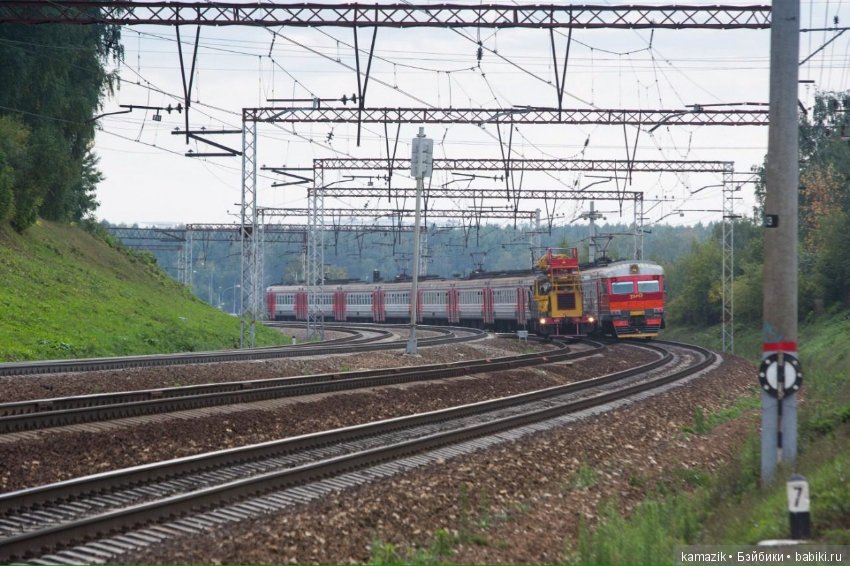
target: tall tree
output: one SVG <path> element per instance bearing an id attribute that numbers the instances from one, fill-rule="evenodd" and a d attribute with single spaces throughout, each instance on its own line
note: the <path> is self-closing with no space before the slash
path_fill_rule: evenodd
<path id="1" fill-rule="evenodd" d="M 97 179 L 89 174 L 87 182 L 81 182 L 82 177 L 88 174 L 84 169 L 84 161 L 93 141 L 95 132 L 93 118 L 106 95 L 113 93 L 118 77 L 105 69 L 110 59 L 117 60 L 122 56 L 119 27 L 104 25 L 80 26 L 54 25 L 35 26 L 15 25 L 0 25 L 0 86 L 0 114 L 17 116 L 30 132 L 25 162 L 20 168 L 27 173 L 15 177 L 12 224 L 21 232 L 34 222 L 38 215 L 55 220 L 71 220 L 91 211 L 97 202 L 84 192 L 91 191 L 90 181 Z M 79 206 L 91 207 L 81 213 Z"/>
<path id="2" fill-rule="evenodd" d="M 17 181 L 23 175 L 26 164 L 26 157 L 29 135 L 29 130 L 17 117 L 0 115 L 0 221 L 8 221 L 15 212 L 15 201 Z"/>

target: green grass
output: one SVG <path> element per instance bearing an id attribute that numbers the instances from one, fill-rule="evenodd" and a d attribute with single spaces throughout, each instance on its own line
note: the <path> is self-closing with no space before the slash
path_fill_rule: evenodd
<path id="1" fill-rule="evenodd" d="M 813 444 L 809 456 L 802 460 L 797 472 L 805 476 L 810 485 L 813 538 L 824 543 L 846 544 L 848 527 L 850 522 L 850 455 L 846 452 L 848 439 L 845 430 L 840 439 L 824 438 Z M 713 535 L 721 540 L 753 544 L 765 539 L 789 538 L 789 531 L 786 488 L 783 480 L 763 492 L 756 491 L 742 497 L 739 503 L 726 507 L 709 525 Z M 786 478 L 792 473 L 787 469 L 780 472 L 779 477 Z M 844 536 L 835 536 L 843 530 Z"/>
<path id="2" fill-rule="evenodd" d="M 377 565 L 385 565 L 408 564 L 416 565 L 441 563 L 451 555 L 454 548 L 459 542 L 459 537 L 445 529 L 438 529 L 434 534 L 433 539 L 429 544 L 421 548 L 403 549 L 391 543 L 387 543 L 375 539 L 370 546 L 371 550 L 370 564 Z"/>
<path id="3" fill-rule="evenodd" d="M 599 482 L 599 475 L 596 470 L 584 463 L 583 462 L 573 475 L 569 478 L 564 487 L 564 491 L 568 491 L 586 489 L 593 487 Z"/>
<path id="4" fill-rule="evenodd" d="M 238 347 L 239 321 L 199 300 L 159 269 L 149 254 L 122 250 L 77 227 L 40 221 L 21 236 L 4 225 L 0 229 L 0 361 L 13 361 L 213 350 Z M 258 327 L 258 345 L 285 343 L 288 339 L 278 332 Z"/>
<path id="5" fill-rule="evenodd" d="M 693 543 L 700 529 L 701 516 L 698 504 L 686 495 L 676 494 L 660 502 L 649 500 L 639 505 L 628 519 L 624 519 L 613 504 L 603 505 L 599 523 L 595 531 L 591 532 L 584 521 L 580 521 L 578 539 L 575 552 L 568 548 L 565 554 L 569 561 L 581 564 L 659 564 L 671 562 L 674 555 L 674 548 L 679 545 Z"/>
<path id="6" fill-rule="evenodd" d="M 751 395 L 742 397 L 736 401 L 733 405 L 711 413 L 706 415 L 704 408 L 700 406 L 694 408 L 694 417 L 692 425 L 684 427 L 684 432 L 695 434 L 706 434 L 718 426 L 726 422 L 736 419 L 745 413 L 760 408 L 760 397 L 756 391 Z"/>
<path id="7" fill-rule="evenodd" d="M 721 472 L 713 475 L 700 470 L 675 470 L 671 475 L 676 481 L 660 484 L 647 499 L 626 519 L 612 507 L 606 507 L 595 530 L 582 526 L 577 544 L 567 546 L 566 557 L 579 562 L 620 564 L 637 563 L 670 564 L 674 561 L 673 548 L 679 544 L 753 544 L 761 540 L 789 537 L 785 480 L 792 472 L 804 475 L 810 483 L 813 537 L 817 541 L 830 544 L 850 544 L 850 393 L 850 361 L 846 348 L 846 338 L 850 333 L 850 313 L 838 311 L 800 325 L 800 357 L 804 374 L 803 402 L 799 406 L 799 453 L 795 470 L 780 468 L 777 472 L 778 481 L 764 490 L 760 488 L 760 438 L 754 432 L 741 448 L 737 460 Z M 694 423 L 687 432 L 704 435 L 719 424 L 739 417 L 749 410 L 760 406 L 754 369 L 753 394 L 741 398 L 732 407 L 707 415 L 699 406 L 694 413 Z M 666 333 L 663 337 L 718 348 L 720 341 L 720 328 L 696 330 L 682 328 Z M 760 359 L 760 334 L 756 328 L 736 329 L 736 351 L 754 361 Z"/>
<path id="8" fill-rule="evenodd" d="M 477 491 L 464 482 L 459 485 L 457 525 L 453 529 L 438 528 L 429 539 L 417 544 L 410 543 L 394 544 L 375 538 L 370 545 L 370 564 L 381 565 L 409 564 L 413 565 L 449 563 L 455 548 L 460 544 L 472 544 L 480 546 L 493 546 L 506 549 L 508 542 L 499 540 L 491 542 L 486 532 L 492 525 L 512 520 L 511 513 L 492 513 L 490 497 L 485 491 Z M 525 513 L 528 509 L 514 509 L 517 514 Z"/>

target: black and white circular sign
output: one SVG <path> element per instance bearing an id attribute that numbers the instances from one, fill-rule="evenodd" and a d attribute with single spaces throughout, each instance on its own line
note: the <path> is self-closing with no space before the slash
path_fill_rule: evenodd
<path id="1" fill-rule="evenodd" d="M 761 387 L 769 394 L 777 397 L 780 384 L 780 374 L 782 377 L 782 386 L 785 395 L 790 395 L 796 392 L 801 387 L 803 378 L 799 362 L 796 357 L 789 354 L 782 354 L 782 364 L 780 365 L 780 355 L 776 353 L 768 356 L 762 361 L 759 372 L 759 379 Z"/>

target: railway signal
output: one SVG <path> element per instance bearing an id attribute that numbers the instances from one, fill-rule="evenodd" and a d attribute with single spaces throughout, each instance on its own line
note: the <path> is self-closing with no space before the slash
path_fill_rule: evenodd
<path id="1" fill-rule="evenodd" d="M 419 309 L 418 285 L 420 254 L 421 197 L 424 187 L 424 177 L 432 175 L 433 165 L 433 140 L 425 137 L 424 128 L 420 127 L 418 136 L 412 140 L 412 154 L 410 166 L 410 174 L 417 179 L 415 206 L 415 220 L 414 224 L 412 282 L 410 294 L 410 305 L 411 309 L 410 316 L 411 323 L 410 334 L 406 349 L 406 354 L 413 355 L 417 354 L 416 325 Z"/>

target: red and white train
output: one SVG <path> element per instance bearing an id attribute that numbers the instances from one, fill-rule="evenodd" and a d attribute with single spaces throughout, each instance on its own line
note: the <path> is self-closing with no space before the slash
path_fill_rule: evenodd
<path id="1" fill-rule="evenodd" d="M 663 269 L 659 264 L 643 261 L 620 261 L 582 271 L 582 287 L 585 312 L 590 312 L 595 319 L 594 333 L 608 334 L 620 338 L 653 338 L 665 327 L 665 302 L 666 296 Z"/>
<path id="2" fill-rule="evenodd" d="M 530 274 L 521 276 L 482 276 L 472 279 L 429 279 L 420 281 L 417 320 L 426 324 L 454 324 L 503 331 L 527 329 L 540 333 L 551 333 L 553 328 L 540 326 L 539 321 L 546 320 L 551 314 L 540 311 L 531 290 L 540 276 Z M 664 326 L 664 276 L 662 266 L 646 261 L 618 261 L 607 265 L 587 268 L 581 271 L 581 300 L 584 311 L 580 333 L 604 333 L 619 337 L 655 337 Z M 410 286 L 409 282 L 389 282 L 326 284 L 314 306 L 326 320 L 340 321 L 402 323 L 410 321 Z M 303 285 L 275 285 L 267 288 L 267 314 L 271 320 L 307 320 L 309 312 L 308 289 Z M 565 328 L 555 333 L 576 334 L 575 329 Z"/>

